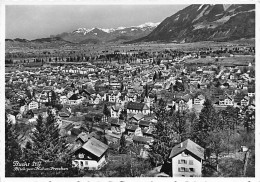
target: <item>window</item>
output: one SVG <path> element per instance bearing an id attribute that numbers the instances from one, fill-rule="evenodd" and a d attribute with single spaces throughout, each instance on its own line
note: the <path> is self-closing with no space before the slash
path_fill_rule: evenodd
<path id="1" fill-rule="evenodd" d="M 178 172 L 185 172 L 185 168 L 184 167 L 180 167 L 179 169 L 178 167 Z"/>
<path id="2" fill-rule="evenodd" d="M 187 164 L 187 161 L 183 159 L 181 159 L 180 161 L 179 159 L 179 164 Z"/>
<path id="3" fill-rule="evenodd" d="M 195 172 L 194 168 L 189 168 L 190 173 L 191 172 Z"/>
<path id="4" fill-rule="evenodd" d="M 77 156 L 82 159 L 83 157 L 84 159 L 84 154 L 81 153 Z"/>
<path id="5" fill-rule="evenodd" d="M 193 165 L 193 160 L 189 160 L 189 165 Z"/>

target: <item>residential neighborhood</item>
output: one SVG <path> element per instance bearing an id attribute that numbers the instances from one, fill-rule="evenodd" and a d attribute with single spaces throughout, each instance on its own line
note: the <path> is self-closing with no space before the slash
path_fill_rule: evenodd
<path id="1" fill-rule="evenodd" d="M 20 125 L 28 130 L 20 132 L 19 142 L 23 148 L 31 141 L 30 134 L 35 128 L 39 115 L 46 119 L 51 112 L 59 127 L 60 135 L 68 137 L 68 154 L 73 157 L 72 165 L 82 170 L 100 170 L 109 163 L 110 150 L 119 151 L 121 138 L 125 137 L 125 146 L 139 146 L 138 156 L 144 159 L 149 158 L 150 147 L 154 144 L 156 125 L 159 119 L 158 108 L 162 104 L 166 112 L 183 113 L 194 113 L 198 117 L 204 106 L 206 99 L 210 100 L 213 107 L 220 112 L 230 107 L 238 109 L 237 114 L 241 117 L 247 113 L 255 113 L 255 92 L 254 61 L 238 65 L 231 63 L 227 64 L 218 62 L 209 65 L 201 63 L 196 64 L 190 63 L 183 58 L 189 53 L 183 53 L 180 57 L 168 53 L 173 59 L 162 59 L 157 56 L 147 56 L 150 61 L 149 64 L 138 56 L 143 53 L 139 52 L 131 63 L 125 59 L 112 61 L 108 65 L 105 60 L 86 62 L 81 62 L 75 65 L 69 62 L 43 62 L 38 66 L 28 67 L 28 63 L 20 64 L 18 69 L 14 72 L 6 72 L 5 82 L 6 96 L 5 102 L 7 119 L 14 124 Z M 202 176 L 202 165 L 204 158 L 203 148 L 188 138 L 183 142 L 178 131 L 174 131 L 172 139 L 176 145 L 172 148 L 170 157 L 172 166 L 172 172 L 166 175 L 181 176 L 187 176 L 185 172 L 190 171 L 189 176 Z M 180 164 L 187 164 L 190 159 L 183 162 L 180 156 L 175 159 L 176 155 L 186 155 L 185 149 L 194 160 L 193 168 L 176 167 Z M 200 147 L 200 153 L 194 150 L 194 146 Z M 164 58 L 165 52 L 159 52 L 154 55 L 162 54 Z M 253 123 L 248 123 L 248 127 L 253 127 Z M 188 55 L 197 55 L 196 51 Z M 118 51 L 115 55 L 121 55 Z M 86 71 L 86 64 L 89 69 Z"/>
<path id="2" fill-rule="evenodd" d="M 189 178 L 216 177 L 255 177 L 255 126 L 256 95 L 255 16 L 255 4 L 208 4 L 178 5 L 163 6 L 133 6 L 120 5 L 70 6 L 61 6 L 23 5 L 15 8 L 11 5 L 6 8 L 7 25 L 5 47 L 5 177 L 150 177 Z M 149 22 L 133 27 L 132 22 L 137 24 L 144 20 L 147 12 L 147 18 L 156 23 Z M 12 26 L 21 22 L 21 31 Z M 87 28 L 74 29 L 81 24 Z"/>

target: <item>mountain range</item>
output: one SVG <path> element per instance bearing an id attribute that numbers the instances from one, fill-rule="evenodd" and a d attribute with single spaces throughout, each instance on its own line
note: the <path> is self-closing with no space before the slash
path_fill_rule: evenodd
<path id="1" fill-rule="evenodd" d="M 153 41 L 172 42 L 187 42 L 210 41 L 226 41 L 239 39 L 244 38 L 255 38 L 255 4 L 230 4 L 226 5 L 222 4 L 217 4 L 213 5 L 209 4 L 195 4 L 187 7 L 162 21 L 151 33 L 143 37 L 133 41 L 132 41 L 126 43 L 147 42 Z"/>

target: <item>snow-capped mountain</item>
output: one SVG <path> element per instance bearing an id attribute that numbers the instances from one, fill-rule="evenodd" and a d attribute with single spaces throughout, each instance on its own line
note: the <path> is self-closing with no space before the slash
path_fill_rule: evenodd
<path id="1" fill-rule="evenodd" d="M 148 22 L 143 24 L 135 26 L 126 27 L 108 28 L 79 28 L 71 32 L 66 32 L 55 36 L 55 37 L 59 37 L 67 41 L 77 43 L 94 42 L 92 41 L 96 42 L 94 43 L 101 42 L 126 41 L 133 40 L 147 35 L 159 25 L 161 23 L 156 23 Z"/>
<path id="2" fill-rule="evenodd" d="M 121 30 L 122 31 L 124 31 L 124 29 L 129 29 L 130 27 L 133 32 L 133 30 L 142 29 L 144 31 L 148 29 L 152 29 L 159 25 L 160 23 L 161 22 L 156 23 L 149 22 L 136 26 L 125 27 L 111 28 L 89 28 L 91 29 L 83 28 L 78 28 L 78 29 L 73 31 L 72 33 L 80 33 L 86 35 L 87 33 L 91 33 L 92 32 L 96 29 L 100 30 L 107 33 L 110 33 Z"/>

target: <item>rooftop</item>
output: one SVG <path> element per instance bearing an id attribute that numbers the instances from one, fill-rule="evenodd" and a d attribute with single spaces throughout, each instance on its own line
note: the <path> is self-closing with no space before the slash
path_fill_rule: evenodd
<path id="1" fill-rule="evenodd" d="M 170 155 L 169 159 L 170 158 L 172 158 L 179 154 L 185 150 L 187 150 L 192 153 L 198 157 L 202 159 L 204 159 L 204 148 L 203 148 L 191 140 L 189 139 L 188 139 L 183 142 L 179 144 L 172 148 Z"/>
<path id="2" fill-rule="evenodd" d="M 97 156 L 97 157 L 101 157 L 99 156 L 103 155 L 104 151 L 105 153 L 108 148 L 108 146 L 100 141 L 96 139 L 93 137 L 89 139 L 82 147 L 84 149 Z"/>

